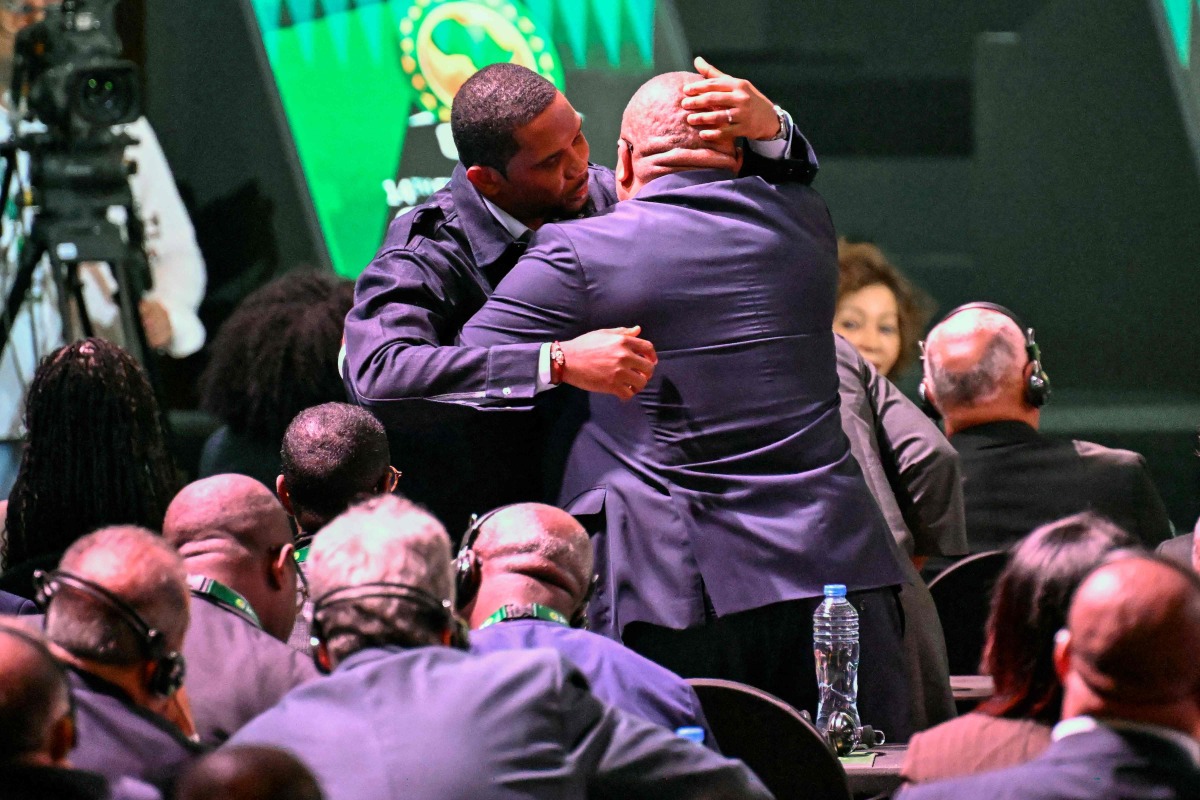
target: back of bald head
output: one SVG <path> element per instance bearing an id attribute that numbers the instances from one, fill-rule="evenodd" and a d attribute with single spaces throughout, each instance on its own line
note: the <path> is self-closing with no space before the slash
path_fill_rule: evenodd
<path id="1" fill-rule="evenodd" d="M 1200 578 L 1189 571 L 1149 554 L 1121 555 L 1093 571 L 1077 590 L 1068 617 L 1070 662 L 1064 680 L 1065 706 L 1082 704 L 1088 713 L 1114 709 L 1135 720 L 1138 716 L 1151 715 L 1178 708 L 1195 715 L 1192 724 L 1200 722 L 1200 595 Z"/>
<path id="2" fill-rule="evenodd" d="M 260 554 L 291 541 L 291 531 L 286 512 L 274 494 L 256 479 L 237 474 L 222 474 L 196 481 L 183 488 L 172 501 L 167 510 L 163 527 L 163 537 L 186 558 L 234 548 L 252 554 Z"/>
<path id="3" fill-rule="evenodd" d="M 15 620 L 0 620 L 0 766 L 28 760 L 47 750 L 53 724 L 69 712 L 69 687 L 64 671 L 57 663 L 38 632 L 20 626 Z"/>
<path id="4" fill-rule="evenodd" d="M 581 599 L 589 586 L 593 570 L 593 552 L 587 533 L 575 518 L 561 509 L 540 503 L 522 503 L 503 508 L 487 518 L 481 526 L 473 548 L 489 572 L 524 574 L 535 579 L 547 579 L 555 585 L 568 589 L 574 599 Z"/>
<path id="5" fill-rule="evenodd" d="M 129 605 L 149 626 L 163 632 L 170 647 L 181 646 L 188 623 L 189 590 L 185 568 L 179 554 L 160 536 L 138 526 L 113 526 L 101 529 L 78 540 L 64 553 L 59 569 L 99 585 Z M 144 646 L 123 618 L 102 602 L 68 586 L 61 586 L 47 610 L 46 629 L 48 638 L 75 655 L 102 663 L 133 664 L 146 658 Z"/>
<path id="6" fill-rule="evenodd" d="M 175 796 L 180 800 L 209 800 L 216 797 L 225 800 L 257 800 L 264 797 L 273 800 L 322 800 L 322 793 L 316 779 L 303 763 L 287 752 L 273 747 L 244 745 L 223 748 L 202 758 L 186 772 L 177 787 Z"/>
<path id="7" fill-rule="evenodd" d="M 621 137 L 632 146 L 634 173 L 643 183 L 666 174 L 686 169 L 736 169 L 738 165 L 733 141 L 710 142 L 701 138 L 698 129 L 687 123 L 688 111 L 681 106 L 683 85 L 704 79 L 699 74 L 687 72 L 669 72 L 651 78 L 640 87 L 630 100 L 623 114 L 621 128 Z"/>
<path id="8" fill-rule="evenodd" d="M 931 383 L 939 407 L 944 413 L 957 408 L 974 406 L 996 400 L 1008 393 L 1015 401 L 1023 397 L 1023 371 L 1026 363 L 1023 334 L 1011 318 L 994 310 L 974 308 L 955 313 L 934 327 L 926 339 L 925 350 L 926 377 Z"/>

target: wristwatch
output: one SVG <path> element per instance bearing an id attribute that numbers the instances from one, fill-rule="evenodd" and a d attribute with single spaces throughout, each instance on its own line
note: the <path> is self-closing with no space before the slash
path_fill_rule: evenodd
<path id="1" fill-rule="evenodd" d="M 788 138 L 790 131 L 790 127 L 787 114 L 782 107 L 776 104 L 773 107 L 779 122 L 779 130 L 776 135 L 765 141 L 778 141 Z"/>

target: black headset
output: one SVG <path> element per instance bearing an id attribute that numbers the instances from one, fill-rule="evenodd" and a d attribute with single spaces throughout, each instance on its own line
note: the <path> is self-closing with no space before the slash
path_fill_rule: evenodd
<path id="1" fill-rule="evenodd" d="M 1024 393 L 1025 401 L 1034 408 L 1039 408 L 1045 405 L 1051 394 L 1050 380 L 1042 365 L 1039 345 L 1036 343 L 1034 328 L 1026 326 L 1014 312 L 1004 306 L 993 303 L 980 301 L 963 304 L 951 310 L 934 327 L 942 324 L 957 314 L 969 310 L 989 310 L 1000 314 L 1011 320 L 1020 330 L 1024 340 L 1027 359 L 1027 364 L 1033 364 L 1033 369 L 1025 382 Z M 930 399 L 925 378 L 923 377 L 918 389 L 920 405 L 927 415 L 934 419 L 940 419 L 941 415 Z M 921 360 L 925 361 L 925 342 L 920 341 Z"/>
<path id="2" fill-rule="evenodd" d="M 36 601 L 43 611 L 47 611 L 50 604 L 64 586 L 83 594 L 109 608 L 134 632 L 141 644 L 144 655 L 154 666 L 147 682 L 147 690 L 157 697 L 170 697 L 183 685 L 186 670 L 184 656 L 177 651 L 169 650 L 165 634 L 149 625 L 134 608 L 115 594 L 96 583 L 71 573 L 59 570 L 47 573 L 38 569 L 32 578 L 37 592 Z"/>
<path id="3" fill-rule="evenodd" d="M 462 538 L 462 544 L 454 562 L 454 569 L 456 589 L 456 608 L 461 611 L 473 600 L 479 589 L 481 578 L 481 563 L 473 547 L 480 534 L 481 528 L 487 521 L 500 512 L 511 507 L 511 504 L 498 507 L 481 515 L 472 514 L 468 527 Z"/>
<path id="4" fill-rule="evenodd" d="M 466 649 L 466 638 L 448 599 L 439 599 L 424 589 L 408 584 L 388 582 L 371 582 L 334 589 L 323 595 L 314 602 L 310 629 L 313 659 L 318 671 L 328 674 L 329 670 L 320 660 L 319 646 L 327 641 L 327 635 L 321 615 L 332 606 L 370 599 L 395 599 L 409 602 L 428 615 L 434 625 L 451 632 L 451 646 Z"/>

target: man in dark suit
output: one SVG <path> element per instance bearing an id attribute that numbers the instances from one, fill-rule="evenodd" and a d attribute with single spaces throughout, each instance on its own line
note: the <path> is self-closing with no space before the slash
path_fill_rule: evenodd
<path id="1" fill-rule="evenodd" d="M 1099 800 L 1106 798 L 1171 800 L 1200 797 L 1200 746 L 1194 737 L 1200 726 L 1200 584 L 1196 576 L 1168 562 L 1134 554 L 1098 567 L 1079 587 L 1072 602 L 1067 627 L 1056 639 L 1055 662 L 1063 687 L 1062 721 L 1054 728 L 1053 743 L 1041 756 L 1020 766 L 969 777 L 921 785 L 901 793 L 902 800 L 1025 798 L 1032 800 Z"/>
<path id="2" fill-rule="evenodd" d="M 458 637 L 452 613 L 455 592 L 448 537 L 436 519 L 409 502 L 388 494 L 354 507 L 325 528 L 313 543 L 309 566 L 315 601 L 313 626 L 318 658 L 333 674 L 294 690 L 279 704 L 236 733 L 230 744 L 268 744 L 288 749 L 314 772 L 330 800 L 402 797 L 411 800 L 454 798 L 763 798 L 771 796 L 745 767 L 635 716 L 606 705 L 588 691 L 585 677 L 559 655 L 543 648 L 478 656 L 448 645 Z"/>
<path id="3" fill-rule="evenodd" d="M 588 163 L 589 149 L 578 114 L 549 81 L 516 64 L 496 64 L 478 71 L 455 96 L 450 125 L 460 160 L 448 184 L 425 203 L 393 221 L 381 249 L 357 281 L 354 306 L 346 319 L 344 377 L 350 398 L 374 412 L 389 429 L 393 449 L 421 467 L 408 472 L 405 494 L 427 505 L 454 533 L 465 528 L 469 513 L 541 496 L 541 446 L 548 423 L 540 414 L 494 412 L 486 414 L 462 406 L 529 407 L 538 393 L 550 388 L 548 341 L 493 349 L 451 347 L 463 324 L 476 312 L 523 251 L 530 234 L 546 222 L 592 215 L 616 201 L 611 170 Z M 808 181 L 816 171 L 815 155 L 784 114 L 752 86 L 703 64 L 706 78 L 691 88 L 692 122 L 712 134 L 763 141 L 763 156 L 778 158 L 797 150 L 797 160 L 783 162 L 781 169 Z M 606 330 L 583 332 L 561 344 L 570 359 L 561 381 L 588 391 L 609 392 L 627 397 L 642 386 L 653 368 L 653 349 L 629 323 Z M 472 486 L 469 497 L 459 487 Z"/>
<path id="4" fill-rule="evenodd" d="M 182 555 L 192 596 L 191 618 L 183 650 L 189 666 L 186 682 L 198 733 L 205 744 L 218 745 L 244 724 L 273 705 L 292 688 L 317 676 L 311 661 L 286 644 L 303 594 L 288 517 L 279 502 L 258 480 L 242 475 L 218 475 L 189 484 L 173 499 L 164 517 L 163 536 Z"/>
<path id="5" fill-rule="evenodd" d="M 534 245 L 462 334 L 467 346 L 496 346 L 561 339 L 624 319 L 637 319 L 659 354 L 654 377 L 632 403 L 593 393 L 567 459 L 559 503 L 594 531 L 600 579 L 590 610 L 600 629 L 682 676 L 723 677 L 750 683 L 811 711 L 817 705 L 810 620 L 826 583 L 846 583 L 861 612 L 860 710 L 865 721 L 902 740 L 908 731 L 906 690 L 898 685 L 900 624 L 894 589 L 903 579 L 888 541 L 889 533 L 842 432 L 832 325 L 837 277 L 836 239 L 825 203 L 807 186 L 737 177 L 742 155 L 732 142 L 699 137 L 687 124 L 681 88 L 697 76 L 672 72 L 644 84 L 625 109 L 616 174 L 619 203 L 605 215 L 541 229 Z M 570 355 L 552 347 L 556 367 L 569 369 Z"/>
<path id="6" fill-rule="evenodd" d="M 586 530 L 571 515 L 552 506 L 529 503 L 501 508 L 481 518 L 473 529 L 473 541 L 465 542 L 458 561 L 462 570 L 457 603 L 471 628 L 471 650 L 480 653 L 547 647 L 558 651 L 583 672 L 597 698 L 674 731 L 684 727 L 698 727 L 705 731 L 705 743 L 713 744 L 696 692 L 681 678 L 613 640 L 587 630 L 585 613 L 592 589 L 594 556 Z"/>
<path id="7" fill-rule="evenodd" d="M 39 595 L 46 605 L 45 630 L 53 652 L 67 666 L 75 707 L 78 741 L 70 760 L 75 767 L 103 774 L 111 783 L 129 777 L 164 789 L 200 752 L 183 684 L 183 658 L 179 655 L 188 625 L 189 592 L 182 560 L 160 536 L 136 526 L 113 526 L 85 536 L 68 547 L 57 570 L 41 577 Z"/>
<path id="8" fill-rule="evenodd" d="M 1007 308 L 978 302 L 958 308 L 932 329 L 924 346 L 924 396 L 944 421 L 946 434 L 961 456 L 968 539 L 972 553 L 1007 548 L 1038 526 L 1087 509 L 1107 517 L 1151 547 L 1170 537 L 1173 530 L 1160 496 L 1150 479 L 1143 456 L 1130 451 L 1111 449 L 1089 442 L 1051 439 L 1039 433 L 1040 409 L 1049 389 L 1034 336 Z"/>

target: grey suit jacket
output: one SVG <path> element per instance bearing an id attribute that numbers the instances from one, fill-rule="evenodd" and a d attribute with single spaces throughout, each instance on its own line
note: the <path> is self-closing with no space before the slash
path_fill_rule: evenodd
<path id="1" fill-rule="evenodd" d="M 1052 800 L 1195 800 L 1200 797 L 1200 771 L 1187 753 L 1163 738 L 1140 733 L 1123 732 L 1102 726 L 1093 731 L 1071 735 L 1052 743 L 1039 757 L 1021 765 L 973 776 L 919 785 L 901 792 L 899 800 Z"/>
<path id="2" fill-rule="evenodd" d="M 193 594 L 190 621 L 183 648 L 187 666 L 186 685 L 198 733 L 205 744 L 214 746 L 224 741 L 244 724 L 276 703 L 293 688 L 318 676 L 312 661 L 236 614 L 217 605 L 203 597 Z"/>
<path id="3" fill-rule="evenodd" d="M 741 762 L 726 759 L 640 718 L 605 705 L 588 691 L 586 679 L 557 653 L 544 649 L 477 655 L 444 647 L 388 648 L 362 650 L 340 663 L 332 675 L 298 688 L 231 738 L 229 745 L 254 743 L 279 746 L 292 752 L 312 769 L 330 800 L 427 800 L 509 800 L 593 798 L 762 798 L 771 796 Z"/>
<path id="4" fill-rule="evenodd" d="M 837 279 L 836 236 L 821 196 L 804 186 L 773 184 L 719 170 L 694 170 L 659 177 L 602 216 L 540 229 L 532 247 L 461 334 L 463 343 L 478 347 L 569 338 L 597 328 L 639 324 L 658 352 L 659 362 L 650 384 L 628 404 L 610 395 L 588 395 L 586 416 L 568 454 L 559 502 L 575 515 L 599 515 L 596 545 L 600 581 L 589 611 L 598 630 L 616 636 L 629 623 L 639 621 L 679 629 L 703 623 L 707 606 L 722 616 L 785 601 L 820 596 L 826 583 L 845 583 L 852 592 L 900 584 L 903 578 L 889 543 L 889 533 L 841 429 L 832 325 Z"/>
<path id="5" fill-rule="evenodd" d="M 944 634 L 933 599 L 911 560 L 912 555 L 959 555 L 967 552 L 960 469 L 956 452 L 935 424 L 860 355 L 853 345 L 840 336 L 836 337 L 842 421 L 853 454 L 864 472 L 869 488 L 887 520 L 895 541 L 895 558 L 906 576 L 899 597 L 905 620 L 902 647 L 909 688 L 910 714 L 914 730 L 922 730 L 952 718 L 955 713 Z"/>

